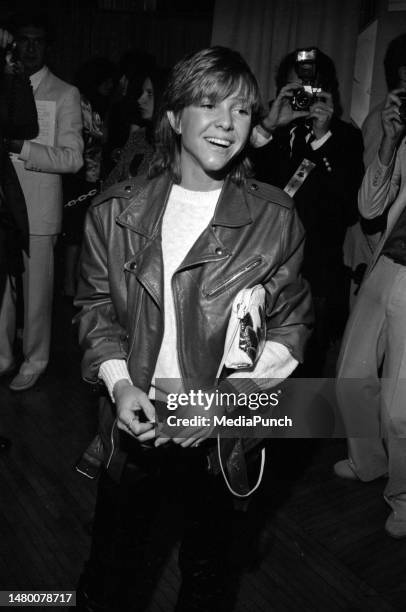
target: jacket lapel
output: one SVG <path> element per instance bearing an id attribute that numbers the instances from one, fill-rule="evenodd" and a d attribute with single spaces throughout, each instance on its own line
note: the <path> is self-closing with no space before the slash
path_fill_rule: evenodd
<path id="1" fill-rule="evenodd" d="M 47 100 L 50 95 L 49 89 L 52 82 L 51 74 L 48 68 L 38 86 L 34 92 L 35 99 L 42 100 Z"/>
<path id="2" fill-rule="evenodd" d="M 162 220 L 171 189 L 172 183 L 167 175 L 155 181 L 148 182 L 143 190 L 137 194 L 128 207 L 121 213 L 117 219 L 118 224 L 126 227 L 147 239 L 147 243 L 142 250 L 135 255 L 133 262 L 128 262 L 127 267 L 134 270 L 138 279 L 144 286 L 161 308 L 163 304 L 163 267 L 161 233 Z M 211 261 L 220 261 L 229 257 L 232 253 L 222 241 L 222 227 L 239 228 L 252 222 L 245 196 L 244 189 L 239 188 L 229 180 L 225 182 L 212 221 L 196 241 L 175 273 L 194 266 Z"/>
<path id="3" fill-rule="evenodd" d="M 146 185 L 134 198 L 129 205 L 117 218 L 117 223 L 131 230 L 146 239 L 145 246 L 135 254 L 134 259 L 126 264 L 126 268 L 134 272 L 138 280 L 148 292 L 159 307 L 163 309 L 163 265 L 161 235 L 161 227 L 163 215 L 171 188 L 171 182 L 168 177 L 155 181 L 148 181 Z"/>
<path id="4" fill-rule="evenodd" d="M 244 190 L 237 187 L 232 181 L 227 180 L 224 185 L 219 198 L 212 221 L 200 236 L 194 244 L 179 267 L 177 272 L 196 265 L 212 261 L 220 261 L 228 258 L 232 254 L 223 241 L 222 228 L 239 228 L 252 222 L 247 203 L 244 194 Z"/>

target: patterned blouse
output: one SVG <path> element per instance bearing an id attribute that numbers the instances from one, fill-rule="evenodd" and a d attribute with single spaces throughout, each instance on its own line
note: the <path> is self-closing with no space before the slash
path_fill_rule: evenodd
<path id="1" fill-rule="evenodd" d="M 152 158 L 153 148 L 146 138 L 146 128 L 140 128 L 131 133 L 123 149 L 116 165 L 103 183 L 103 190 L 104 190 L 116 183 L 120 182 L 134 176 L 148 173 L 149 164 Z"/>

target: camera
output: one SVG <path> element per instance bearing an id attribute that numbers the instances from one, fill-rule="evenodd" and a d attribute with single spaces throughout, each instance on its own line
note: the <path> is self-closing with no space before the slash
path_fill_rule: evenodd
<path id="1" fill-rule="evenodd" d="M 15 41 L 7 45 L 3 52 L 6 64 L 10 68 L 8 69 L 14 70 L 17 66 L 19 61 L 19 57 L 16 43 Z"/>
<path id="2" fill-rule="evenodd" d="M 317 56 L 317 49 L 312 48 L 298 50 L 296 53 L 295 64 L 295 70 L 298 77 L 303 82 L 303 87 L 299 88 L 295 91 L 291 101 L 292 110 L 304 111 L 308 111 L 312 104 L 319 99 L 322 89 L 317 86 L 317 68 L 316 64 Z"/>
<path id="3" fill-rule="evenodd" d="M 401 122 L 405 124 L 406 124 L 406 92 L 399 92 L 397 95 L 401 101 L 401 105 L 399 107 L 399 117 Z"/>

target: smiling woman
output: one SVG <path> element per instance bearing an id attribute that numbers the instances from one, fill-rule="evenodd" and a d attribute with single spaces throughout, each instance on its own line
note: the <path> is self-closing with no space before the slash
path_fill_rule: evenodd
<path id="1" fill-rule="evenodd" d="M 309 291 L 300 274 L 304 234 L 289 197 L 278 189 L 247 180 L 246 146 L 259 101 L 257 82 L 242 57 L 231 49 L 212 47 L 185 58 L 172 71 L 159 114 L 156 149 L 150 175 L 142 184 L 127 181 L 98 196 L 89 212 L 82 256 L 82 278 L 78 293 L 80 336 L 84 347 L 83 376 L 90 382 L 104 381 L 110 397 L 101 401 L 101 429 L 107 471 L 101 475 L 91 557 L 77 594 L 85 610 L 130 610 L 135 599 L 143 610 L 141 590 L 152 578 L 142 576 L 144 549 L 153 530 L 154 511 L 179 485 L 186 512 L 185 536 L 178 556 L 183 580 L 175 612 L 228 610 L 223 594 L 234 600 L 225 586 L 232 507 L 232 499 L 220 478 L 208 469 L 208 458 L 215 444 L 213 418 L 223 416 L 226 407 L 215 405 L 198 417 L 200 406 L 184 404 L 169 423 L 156 423 L 156 404 L 166 412 L 171 393 L 216 389 L 232 304 L 240 290 L 260 284 L 265 288 L 267 340 L 255 367 L 238 378 L 224 374 L 218 388 L 244 394 L 258 389 L 261 380 L 289 376 L 301 359 L 312 316 Z M 236 439 L 231 444 L 234 460 L 234 481 L 241 494 L 249 487 L 244 455 Z M 135 595 L 129 588 L 135 576 L 139 579 Z"/>
<path id="2" fill-rule="evenodd" d="M 195 104 L 187 107 L 177 115 L 172 111 L 168 111 L 168 118 L 172 127 L 181 138 L 181 163 L 182 185 L 189 189 L 200 191 L 215 189 L 221 186 L 228 163 L 240 153 L 247 141 L 251 125 L 251 108 L 244 99 L 232 94 L 223 100 L 215 102 L 208 102 L 209 98 L 203 98 L 200 104 Z"/>
<path id="3" fill-rule="evenodd" d="M 199 162 L 205 160 L 204 166 L 208 163 L 207 170 L 212 170 L 212 189 L 221 178 L 215 173 L 223 169 L 223 179 L 228 170 L 227 165 L 230 160 L 234 159 L 231 175 L 238 183 L 242 181 L 250 166 L 246 154 L 238 156 L 246 144 L 250 129 L 257 121 L 260 105 L 258 85 L 248 66 L 239 54 L 225 48 L 215 47 L 190 56 L 177 64 L 173 70 L 173 77 L 166 90 L 157 121 L 157 139 L 165 146 L 159 147 L 151 165 L 150 177 L 158 175 L 165 169 L 169 169 L 175 181 L 179 182 L 180 175 L 186 180 L 180 168 L 181 159 L 191 170 L 194 166 L 202 180 L 210 180 L 210 176 L 205 173 Z M 216 158 L 222 147 L 227 151 L 226 155 Z M 191 160 L 197 160 L 197 167 Z M 217 57 L 214 53 L 213 49 L 217 49 Z M 206 179 L 202 176 L 201 171 L 206 175 Z M 198 124 L 193 128 L 194 120 Z"/>

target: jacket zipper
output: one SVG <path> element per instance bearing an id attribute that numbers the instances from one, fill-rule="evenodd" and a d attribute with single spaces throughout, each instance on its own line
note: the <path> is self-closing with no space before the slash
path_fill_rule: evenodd
<path id="1" fill-rule="evenodd" d="M 235 282 L 238 278 L 256 267 L 262 262 L 262 258 L 259 258 L 247 265 L 242 269 L 231 277 L 222 283 L 206 294 L 207 297 L 211 297 L 221 291 L 226 287 Z"/>
<path id="2" fill-rule="evenodd" d="M 181 377 L 182 387 L 182 391 L 185 387 L 184 383 L 185 377 L 181 361 L 180 350 L 180 332 L 181 328 L 177 305 L 175 298 L 175 273 L 171 280 L 171 285 L 173 298 L 174 306 L 176 321 L 176 331 L 177 353 L 176 357 L 178 362 L 179 370 Z"/>
<path id="3" fill-rule="evenodd" d="M 117 419 L 115 419 L 112 426 L 110 434 L 111 450 L 110 454 L 107 461 L 106 468 L 108 470 L 110 465 L 115 448 L 114 441 L 114 431 L 117 424 Z"/>
<path id="4" fill-rule="evenodd" d="M 127 357 L 126 361 L 128 366 L 128 363 L 134 346 L 135 338 L 135 330 L 137 326 L 139 320 L 142 302 L 143 302 L 144 296 L 143 292 L 142 291 L 141 297 L 134 319 L 133 331 L 133 335 L 130 348 Z"/>

